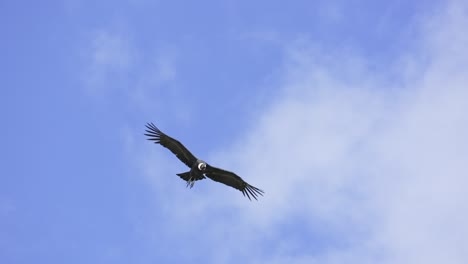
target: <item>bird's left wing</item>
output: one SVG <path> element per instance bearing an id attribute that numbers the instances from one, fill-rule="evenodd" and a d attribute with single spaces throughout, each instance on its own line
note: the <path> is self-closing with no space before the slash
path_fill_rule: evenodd
<path id="1" fill-rule="evenodd" d="M 180 160 L 190 168 L 191 168 L 193 164 L 197 159 L 186 147 L 177 140 L 165 134 L 161 131 L 152 123 L 148 123 L 146 126 L 147 130 L 145 135 L 149 137 L 148 140 L 152 140 L 156 143 L 160 144 L 171 151 L 172 153 L 176 155 L 179 160 Z"/>
<path id="2" fill-rule="evenodd" d="M 220 182 L 224 184 L 232 187 L 239 190 L 246 196 L 251 200 L 251 197 L 257 200 L 257 195 L 263 195 L 264 191 L 251 185 L 246 182 L 239 176 L 232 172 L 221 169 L 207 165 L 205 172 L 204 172 L 207 177 L 215 181 Z"/>

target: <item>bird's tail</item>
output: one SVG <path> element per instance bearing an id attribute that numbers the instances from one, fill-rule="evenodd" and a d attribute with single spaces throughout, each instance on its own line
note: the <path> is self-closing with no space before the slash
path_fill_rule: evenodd
<path id="1" fill-rule="evenodd" d="M 177 174 L 177 176 L 178 176 L 187 182 L 187 186 L 193 187 L 193 183 L 198 180 L 201 180 L 205 178 L 206 177 L 202 175 L 204 174 L 191 173 L 189 170 L 188 172 L 180 173 Z"/>

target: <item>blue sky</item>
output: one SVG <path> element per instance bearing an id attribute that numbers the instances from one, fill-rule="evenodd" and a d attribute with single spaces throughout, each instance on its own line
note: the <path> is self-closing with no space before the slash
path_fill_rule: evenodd
<path id="1" fill-rule="evenodd" d="M 468 4 L 464 1 L 267 1 L 93 1 L 67 0 L 59 1 L 1 1 L 0 6 L 0 66 L 2 138 L 0 176 L 0 263 L 389 263 L 468 263 L 468 196 L 466 192 L 468 169 L 468 50 Z M 194 154 L 211 164 L 231 170 L 267 193 L 257 202 L 249 202 L 239 191 L 205 179 L 190 190 L 175 174 L 187 170 L 168 150 L 147 141 L 143 135 L 145 122 L 154 122 L 161 130 L 183 142 Z"/>

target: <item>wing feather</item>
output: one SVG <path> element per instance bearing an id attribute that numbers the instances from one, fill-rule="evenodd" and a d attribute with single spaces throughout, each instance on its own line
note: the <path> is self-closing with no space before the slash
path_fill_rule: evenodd
<path id="1" fill-rule="evenodd" d="M 148 140 L 154 141 L 155 143 L 159 144 L 168 149 L 180 160 L 190 168 L 191 168 L 193 163 L 196 162 L 197 158 L 182 144 L 177 140 L 167 135 L 162 132 L 152 123 L 147 123 L 146 126 L 147 129 L 145 130 L 147 133 L 143 135 L 149 136 Z"/>
<path id="2" fill-rule="evenodd" d="M 264 191 L 245 182 L 242 178 L 235 174 L 235 173 L 207 165 L 205 173 L 206 176 L 211 179 L 229 186 L 241 191 L 243 195 L 247 197 L 250 201 L 253 197 L 256 201 L 259 194 L 263 196 Z"/>

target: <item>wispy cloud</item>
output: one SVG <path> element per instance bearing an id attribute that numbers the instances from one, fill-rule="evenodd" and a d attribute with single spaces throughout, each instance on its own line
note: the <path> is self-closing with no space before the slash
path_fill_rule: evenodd
<path id="1" fill-rule="evenodd" d="M 128 36 L 124 36 L 123 34 L 114 33 L 104 30 L 100 30 L 93 34 L 90 40 L 90 45 L 84 48 L 84 59 L 85 63 L 84 74 L 84 84 L 87 92 L 93 96 L 106 94 L 110 85 L 113 81 L 127 77 L 128 73 L 136 59 L 136 51 L 132 46 Z"/>
<path id="2" fill-rule="evenodd" d="M 285 68 L 283 97 L 257 117 L 251 130 L 235 142 L 230 152 L 214 153 L 208 161 L 235 171 L 244 178 L 266 191 L 266 196 L 258 202 L 250 203 L 236 191 L 210 182 L 197 183 L 192 193 L 161 189 L 161 179 L 151 180 L 151 176 L 158 172 L 170 173 L 162 163 L 159 168 L 148 162 L 142 166 L 161 196 L 173 193 L 171 207 L 179 209 L 163 211 L 171 223 L 177 222 L 178 238 L 189 237 L 203 229 L 203 237 L 198 237 L 199 244 L 216 249 L 205 253 L 212 262 L 236 263 L 240 261 L 257 263 L 467 263 L 468 229 L 468 196 L 466 192 L 468 169 L 468 103 L 468 53 L 466 49 L 468 38 L 464 32 L 468 25 L 468 6 L 463 2 L 454 2 L 442 13 L 422 21 L 419 53 L 415 55 L 404 55 L 394 67 L 400 69 L 398 84 L 379 77 L 386 75 L 366 68 L 365 60 L 351 53 L 343 57 L 325 58 L 313 49 L 292 48 Z M 185 250 L 182 254 L 200 256 L 199 248 Z M 175 224 L 157 223 L 163 225 L 176 233 Z"/>
<path id="3" fill-rule="evenodd" d="M 170 84 L 176 80 L 177 74 L 177 54 L 174 48 L 162 47 L 158 47 L 146 52 L 148 55 L 143 56 L 142 50 L 138 49 L 135 42 L 130 35 L 120 31 L 102 30 L 97 30 L 88 41 L 88 46 L 84 48 L 83 53 L 85 62 L 83 71 L 84 85 L 88 94 L 99 98 L 103 98 L 107 97 L 111 94 L 125 94 L 133 106 L 147 110 L 153 106 L 155 101 L 148 101 L 148 95 L 157 92 L 172 90 Z"/>
<path id="4" fill-rule="evenodd" d="M 161 49 L 151 52 L 149 56 L 142 61 L 142 65 L 135 74 L 136 77 L 131 85 L 131 90 L 130 94 L 134 105 L 140 109 L 147 112 L 153 111 L 161 111 L 161 107 L 167 102 L 172 100 L 177 91 L 176 87 L 174 87 L 174 84 L 177 80 L 177 53 L 175 48 L 161 47 L 159 48 Z M 165 100 L 159 101 L 156 105 L 154 101 L 156 98 L 162 98 L 164 94 Z"/>

